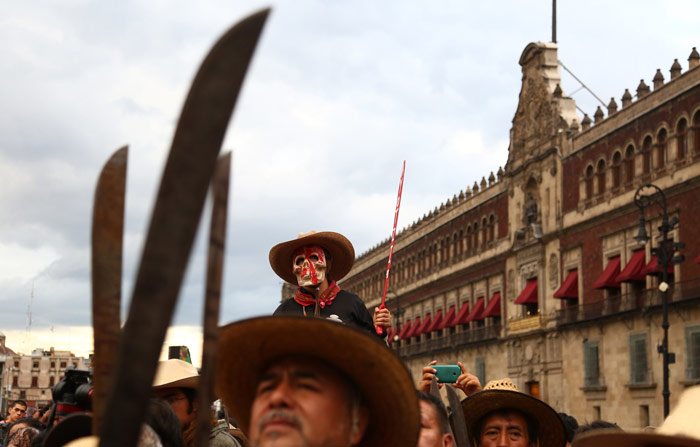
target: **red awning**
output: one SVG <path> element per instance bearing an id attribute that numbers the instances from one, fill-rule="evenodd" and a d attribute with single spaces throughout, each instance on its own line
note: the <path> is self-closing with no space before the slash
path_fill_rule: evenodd
<path id="1" fill-rule="evenodd" d="M 399 337 L 400 339 L 404 339 L 406 338 L 406 334 L 409 330 L 410 331 L 411 326 L 411 322 L 410 321 L 406 321 L 403 326 L 399 332 Z"/>
<path id="2" fill-rule="evenodd" d="M 619 255 L 610 259 L 605 269 L 596 281 L 593 286 L 595 289 L 614 288 L 620 288 L 621 284 L 618 278 L 620 274 L 620 267 L 621 261 Z"/>
<path id="3" fill-rule="evenodd" d="M 514 304 L 538 303 L 538 296 L 537 291 L 538 287 L 537 278 L 528 280 L 527 284 L 515 301 Z"/>
<path id="4" fill-rule="evenodd" d="M 700 254 L 696 259 L 696 263 L 700 264 Z"/>
<path id="5" fill-rule="evenodd" d="M 443 321 L 441 325 L 438 329 L 443 329 L 447 327 L 451 327 L 455 325 L 455 305 L 451 306 Z"/>
<path id="6" fill-rule="evenodd" d="M 437 313 L 435 319 L 434 318 L 432 322 L 426 329 L 426 333 L 441 329 L 442 327 L 442 309 L 439 309 Z"/>
<path id="7" fill-rule="evenodd" d="M 484 319 L 483 313 L 484 307 L 484 297 L 480 297 L 477 301 L 475 305 L 467 318 L 461 323 L 465 324 L 471 321 L 482 320 Z"/>
<path id="8" fill-rule="evenodd" d="M 628 263 L 615 280 L 618 282 L 645 281 L 645 275 L 641 272 L 645 264 L 645 250 L 639 250 L 634 252 Z"/>
<path id="9" fill-rule="evenodd" d="M 393 341 L 394 332 L 394 328 L 393 327 L 389 327 L 387 331 L 387 343 L 391 344 Z"/>
<path id="10" fill-rule="evenodd" d="M 463 323 L 464 319 L 465 320 L 469 313 L 469 302 L 465 301 L 460 309 L 458 313 L 454 318 L 452 326 Z"/>
<path id="11" fill-rule="evenodd" d="M 483 318 L 488 317 L 501 317 L 500 298 L 500 292 L 496 292 L 492 297 L 488 304 L 483 312 L 482 316 Z"/>
<path id="12" fill-rule="evenodd" d="M 570 270 L 566 278 L 560 287 L 553 295 L 554 298 L 558 298 L 562 299 L 567 298 L 578 298 L 578 270 Z"/>
<path id="13" fill-rule="evenodd" d="M 410 330 L 405 334 L 405 338 L 410 338 L 416 335 L 420 335 L 421 334 L 417 331 L 421 325 L 421 318 L 419 315 L 414 321 Z"/>
<path id="14" fill-rule="evenodd" d="M 432 314 L 428 313 L 420 326 L 413 335 L 416 336 L 420 335 L 427 332 L 428 327 L 431 325 L 431 315 Z"/>
<path id="15" fill-rule="evenodd" d="M 658 259 L 656 256 L 652 256 L 648 264 L 642 269 L 641 274 L 646 275 L 659 275 L 663 273 L 662 267 L 658 263 Z M 673 275 L 674 273 L 674 266 L 670 264 L 667 268 L 667 273 Z"/>

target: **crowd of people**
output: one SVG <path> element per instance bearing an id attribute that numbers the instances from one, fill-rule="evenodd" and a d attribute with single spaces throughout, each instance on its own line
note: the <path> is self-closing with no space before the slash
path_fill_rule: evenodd
<path id="1" fill-rule="evenodd" d="M 221 414 L 210 413 L 209 442 L 214 447 L 326 446 L 331 447 L 540 447 L 649 446 L 700 446 L 700 427 L 694 420 L 700 408 L 700 387 L 690 388 L 659 429 L 641 433 L 625 433 L 613 422 L 597 421 L 581 425 L 572 416 L 560 413 L 541 400 L 520 391 L 508 377 L 484 385 L 459 362 L 460 373 L 452 385 L 438 382 L 434 360 L 423 368 L 421 381 L 415 385 L 407 368 L 377 333 L 391 325 L 390 311 L 377 308 L 371 316 L 359 297 L 341 290 L 336 282 L 350 270 L 355 254 L 349 241 L 337 233 L 309 233 L 273 247 L 270 253 L 270 265 L 285 281 L 295 280 L 299 286 L 295 296 L 283 302 L 273 316 L 242 320 L 220 328 L 215 389 L 226 410 Z M 160 363 L 152 388 L 153 394 L 141 432 L 138 446 L 193 447 L 196 415 L 210 408 L 199 408 L 197 396 L 201 378 L 195 366 L 174 358 Z M 25 401 L 14 401 L 0 427 L 3 447 L 48 446 L 97 446 L 100 440 L 91 434 L 91 416 L 83 413 L 42 420 L 49 412 L 44 408 L 29 416 Z M 455 408 L 444 404 L 439 390 L 448 386 L 465 394 Z"/>

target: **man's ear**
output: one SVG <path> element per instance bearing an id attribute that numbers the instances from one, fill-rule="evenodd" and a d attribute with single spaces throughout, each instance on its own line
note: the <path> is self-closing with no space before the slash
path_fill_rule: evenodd
<path id="1" fill-rule="evenodd" d="M 352 427 L 351 440 L 351 445 L 354 446 L 358 444 L 362 439 L 366 430 L 368 423 L 368 410 L 366 406 L 360 406 L 357 410 L 357 423 Z"/>
<path id="2" fill-rule="evenodd" d="M 444 433 L 442 436 L 442 446 L 445 447 L 454 447 L 454 438 L 452 434 L 450 433 Z"/>

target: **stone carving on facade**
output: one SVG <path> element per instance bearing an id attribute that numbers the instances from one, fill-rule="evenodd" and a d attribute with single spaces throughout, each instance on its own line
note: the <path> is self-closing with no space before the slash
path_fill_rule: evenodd
<path id="1" fill-rule="evenodd" d="M 558 119 L 558 114 L 556 108 L 553 104 L 546 82 L 542 79 L 527 78 L 524 82 L 523 88 L 513 125 L 510 156 L 521 159 L 526 155 L 533 155 L 536 148 L 547 142 L 554 133 Z"/>
<path id="2" fill-rule="evenodd" d="M 507 297 L 509 301 L 514 301 L 515 297 L 515 283 L 514 285 L 515 279 L 515 273 L 513 269 L 509 269 L 507 277 Z"/>
<path id="3" fill-rule="evenodd" d="M 559 283 L 559 265 L 558 258 L 555 253 L 551 253 L 549 261 L 549 280 L 550 288 L 553 289 L 557 287 Z"/>

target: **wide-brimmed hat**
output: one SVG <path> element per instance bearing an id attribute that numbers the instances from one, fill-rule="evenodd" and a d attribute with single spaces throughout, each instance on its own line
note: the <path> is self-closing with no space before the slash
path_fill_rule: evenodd
<path id="1" fill-rule="evenodd" d="M 637 433 L 605 430 L 591 431 L 575 436 L 573 443 L 573 447 L 592 447 L 612 445 L 619 447 L 648 447 L 657 446 L 680 447 L 698 447 L 700 443 L 700 424 L 698 424 L 698 412 L 700 408 L 700 386 L 695 386 L 686 390 L 681 396 L 679 402 L 659 428 L 651 432 L 646 431 Z"/>
<path id="2" fill-rule="evenodd" d="M 340 280 L 350 271 L 353 265 L 355 257 L 354 249 L 350 241 L 344 235 L 334 232 L 316 232 L 312 230 L 306 233 L 300 233 L 296 239 L 291 240 L 277 244 L 269 251 L 269 261 L 272 268 L 278 276 L 287 282 L 294 284 L 298 283 L 296 277 L 292 271 L 292 257 L 294 252 L 298 249 L 307 246 L 318 245 L 325 249 L 330 253 L 332 260 L 332 264 L 330 272 L 334 280 Z"/>
<path id="3" fill-rule="evenodd" d="M 158 367 L 152 387 L 153 389 L 170 388 L 190 388 L 197 389 L 199 382 L 199 374 L 196 368 L 190 363 L 177 359 L 172 359 L 159 362 Z"/>
<path id="4" fill-rule="evenodd" d="M 216 392 L 245 433 L 249 433 L 251 413 L 258 383 L 264 372 L 279 359 L 299 356 L 316 359 L 339 371 L 356 386 L 369 410 L 368 425 L 362 440 L 358 445 L 362 447 L 416 446 L 420 425 L 419 407 L 411 377 L 401 360 L 376 337 L 372 337 L 367 333 L 334 321 L 316 318 L 285 316 L 255 318 L 233 323 L 221 328 L 219 334 Z"/>
<path id="5" fill-rule="evenodd" d="M 462 401 L 462 405 L 465 421 L 472 445 L 478 445 L 479 438 L 478 425 L 487 414 L 499 410 L 516 410 L 526 415 L 536 426 L 537 431 L 536 435 L 539 447 L 563 447 L 566 442 L 565 428 L 556 411 L 544 402 L 536 398 L 519 391 L 509 378 L 489 382 L 482 391 L 473 394 Z"/>

